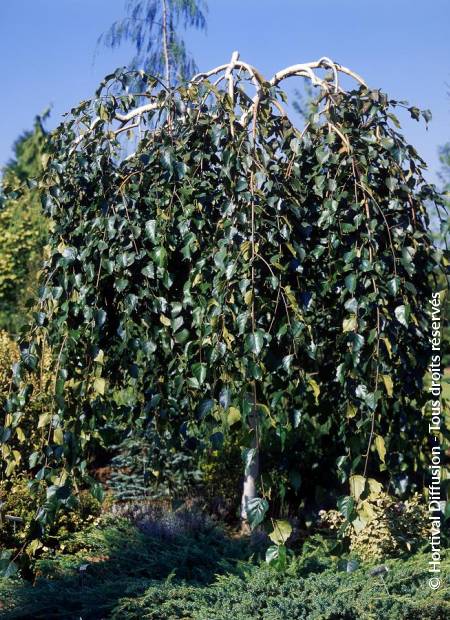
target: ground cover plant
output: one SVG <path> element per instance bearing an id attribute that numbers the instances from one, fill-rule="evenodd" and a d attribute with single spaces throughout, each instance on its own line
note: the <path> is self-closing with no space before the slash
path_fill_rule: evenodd
<path id="1" fill-rule="evenodd" d="M 279 620 L 291 618 L 371 620 L 382 616 L 389 620 L 411 619 L 428 620 L 432 617 L 442 620 L 448 617 L 450 584 L 446 577 L 440 590 L 434 592 L 428 586 L 428 555 L 422 552 L 376 564 L 373 559 L 363 562 L 348 554 L 337 555 L 333 550 L 334 540 L 318 535 L 312 537 L 291 558 L 284 572 L 259 561 L 269 543 L 267 536 L 247 540 L 231 538 L 198 513 L 181 512 L 177 517 L 171 512 L 157 511 L 135 520 L 138 507 L 130 506 L 126 517 L 114 515 L 104 516 L 101 523 L 66 539 L 64 552 L 48 553 L 36 563 L 37 575 L 34 585 L 17 577 L 0 581 L 1 618 L 10 619 L 59 619 L 142 618 L 156 620 L 193 620 L 264 619 Z M 448 559 L 442 564 L 443 572 L 448 575 Z"/>

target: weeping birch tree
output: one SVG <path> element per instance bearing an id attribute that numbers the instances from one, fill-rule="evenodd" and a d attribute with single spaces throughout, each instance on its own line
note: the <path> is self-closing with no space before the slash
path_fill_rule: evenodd
<path id="1" fill-rule="evenodd" d="M 212 444 L 219 450 L 226 434 L 238 434 L 243 454 L 242 516 L 253 528 L 263 521 L 276 491 L 265 466 L 267 455 L 277 445 L 281 469 L 290 450 L 306 461 L 311 445 L 321 457 L 322 475 L 347 487 L 349 495 L 341 503 L 347 519 L 354 520 L 359 500 L 408 472 L 405 484 L 414 491 L 428 466 L 428 423 L 423 382 L 430 359 L 430 315 L 428 306 L 433 284 L 447 258 L 433 243 L 425 204 L 442 199 L 423 176 L 424 162 L 401 134 L 394 108 L 406 106 L 366 84 L 358 74 L 327 58 L 288 67 L 269 78 L 234 53 L 230 62 L 193 77 L 187 86 L 160 89 L 160 79 L 138 72 L 146 91 L 131 94 L 129 73 L 118 71 L 107 77 L 92 100 L 81 103 L 51 136 L 50 153 L 40 185 L 44 209 L 54 222 L 35 315 L 28 339 L 23 342 L 1 428 L 2 453 L 10 475 L 23 467 L 34 477 L 31 490 L 47 486 L 46 498 L 29 527 L 30 536 L 38 540 L 59 505 L 69 501 L 79 480 L 88 476 L 87 452 L 118 418 L 132 428 L 142 411 L 160 433 L 168 430 L 175 443 Z M 56 376 L 52 408 L 24 427 L 22 412 L 29 396 L 29 376 L 39 372 L 43 351 L 52 351 Z M 286 110 L 282 82 L 296 78 L 307 79 L 318 91 L 317 101 L 304 126 L 295 126 Z M 119 406 L 113 394 L 130 386 L 138 398 L 137 408 Z M 137 150 L 124 156 L 123 141 L 138 133 Z M 22 458 L 24 437 L 30 456 Z M 352 85 L 344 90 L 343 77 Z"/>

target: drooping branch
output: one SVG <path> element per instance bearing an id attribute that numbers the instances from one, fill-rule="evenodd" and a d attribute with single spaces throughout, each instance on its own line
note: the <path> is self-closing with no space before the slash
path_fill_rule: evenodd
<path id="1" fill-rule="evenodd" d="M 267 80 L 257 68 L 239 59 L 239 52 L 234 51 L 228 63 L 218 66 L 206 72 L 196 74 L 190 81 L 187 88 L 188 93 L 201 84 L 209 85 L 212 76 L 219 76 L 212 86 L 217 87 L 224 79 L 227 83 L 228 93 L 231 101 L 234 105 L 236 98 L 237 85 L 243 78 L 242 74 L 246 74 L 256 91 L 248 108 L 242 111 L 240 119 L 241 124 L 245 126 L 252 117 L 265 88 L 277 86 L 287 78 L 298 77 L 307 79 L 322 90 L 325 96 L 332 92 L 345 92 L 339 82 L 339 75 L 343 74 L 351 78 L 362 86 L 366 86 L 365 81 L 356 73 L 348 68 L 325 57 L 313 62 L 292 65 L 275 73 L 271 79 Z M 138 127 L 146 113 L 165 107 L 165 102 L 156 100 L 137 107 L 123 114 L 115 112 L 110 122 L 116 121 L 119 125 L 114 131 L 116 135 Z M 89 129 L 78 136 L 74 141 L 72 149 L 76 148 L 89 133 L 94 129 L 101 119 L 98 117 L 93 120 Z M 319 76 L 316 70 L 327 69 L 331 71 L 333 77 L 330 81 Z M 272 103 L 284 117 L 288 115 L 278 101 L 273 99 Z M 214 93 L 210 89 L 209 94 Z"/>
<path id="2" fill-rule="evenodd" d="M 277 85 L 283 80 L 289 77 L 300 76 L 309 77 L 312 83 L 328 90 L 330 85 L 320 78 L 314 73 L 314 69 L 326 68 L 327 66 L 333 73 L 335 90 L 340 89 L 338 78 L 339 72 L 347 75 L 363 86 L 367 86 L 365 82 L 358 74 L 326 57 L 323 57 L 317 61 L 308 63 L 292 65 L 276 73 L 270 81 L 270 85 Z"/>

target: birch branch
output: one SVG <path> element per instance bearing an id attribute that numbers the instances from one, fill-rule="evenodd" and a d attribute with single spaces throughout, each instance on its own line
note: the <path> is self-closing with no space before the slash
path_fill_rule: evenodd
<path id="1" fill-rule="evenodd" d="M 256 91 L 251 103 L 247 109 L 243 111 L 240 121 L 244 127 L 252 116 L 262 95 L 264 84 L 268 84 L 271 87 L 277 86 L 284 80 L 291 77 L 302 77 L 310 80 L 312 84 L 321 88 L 325 95 L 333 88 L 334 92 L 344 92 L 339 83 L 339 74 L 347 75 L 361 85 L 367 86 L 362 77 L 348 68 L 333 61 L 327 57 L 323 57 L 316 61 L 292 65 L 279 71 L 267 82 L 264 77 L 255 67 L 239 59 L 239 52 L 235 51 L 232 55 L 230 62 L 214 68 L 206 72 L 196 74 L 190 81 L 188 85 L 188 91 L 202 82 L 209 82 L 209 78 L 220 75 L 214 83 L 215 87 L 224 79 L 228 84 L 228 93 L 232 102 L 235 102 L 236 84 L 241 79 L 243 73 L 248 75 Z M 140 106 L 124 114 L 116 113 L 112 119 L 121 124 L 113 133 L 117 135 L 124 131 L 138 127 L 143 115 L 153 110 L 159 109 L 164 106 L 164 102 L 152 102 Z M 95 117 L 88 130 L 78 136 L 74 141 L 71 148 L 75 149 L 86 136 L 94 129 L 101 119 Z M 322 69 L 330 69 L 333 75 L 333 81 L 330 82 L 318 76 L 315 71 Z M 288 115 L 278 100 L 273 100 L 272 103 L 284 117 Z"/>

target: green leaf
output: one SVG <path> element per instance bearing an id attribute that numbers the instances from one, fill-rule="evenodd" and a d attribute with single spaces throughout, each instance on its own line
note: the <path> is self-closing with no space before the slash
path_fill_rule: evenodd
<path id="1" fill-rule="evenodd" d="M 199 363 L 194 363 L 192 366 L 192 372 L 193 376 L 198 380 L 199 385 L 202 385 L 205 380 L 207 371 L 206 364 L 197 362 Z"/>
<path id="2" fill-rule="evenodd" d="M 386 450 L 384 438 L 382 436 L 378 435 L 375 438 L 375 446 L 377 450 L 380 459 L 384 464 L 385 462 Z"/>
<path id="3" fill-rule="evenodd" d="M 99 483 L 93 483 L 90 489 L 91 495 L 101 503 L 103 501 L 105 493 L 104 490 L 103 485 Z"/>
<path id="4" fill-rule="evenodd" d="M 345 286 L 350 293 L 354 293 L 356 288 L 357 279 L 355 274 L 350 274 L 345 277 Z"/>
<path id="5" fill-rule="evenodd" d="M 126 288 L 128 285 L 128 280 L 124 278 L 119 278 L 115 283 L 115 288 L 120 292 L 121 292 L 126 289 Z"/>
<path id="6" fill-rule="evenodd" d="M 266 550 L 266 554 L 265 559 L 266 563 L 275 568 L 280 572 L 285 570 L 287 566 L 287 548 L 283 545 L 273 545 Z"/>
<path id="7" fill-rule="evenodd" d="M 347 409 L 346 414 L 347 418 L 351 419 L 352 418 L 356 415 L 358 410 L 357 409 L 353 403 L 348 403 L 347 405 Z"/>
<path id="8" fill-rule="evenodd" d="M 203 419 L 213 410 L 214 406 L 214 400 L 212 399 L 203 399 L 199 404 L 197 410 L 200 419 Z"/>
<path id="9" fill-rule="evenodd" d="M 36 466 L 39 461 L 40 455 L 38 452 L 34 452 L 30 455 L 29 460 L 29 466 L 32 470 Z"/>
<path id="10" fill-rule="evenodd" d="M 266 563 L 270 564 L 275 562 L 278 560 L 279 554 L 279 549 L 278 545 L 273 545 L 269 547 L 268 547 L 266 551 L 265 559 Z"/>
<path id="11" fill-rule="evenodd" d="M 409 276 L 413 276 L 414 272 L 415 272 L 415 268 L 413 260 L 415 255 L 415 248 L 406 246 L 402 248 L 402 252 L 401 263 L 405 270 Z"/>
<path id="12" fill-rule="evenodd" d="M 282 367 L 283 367 L 285 371 L 289 373 L 291 369 L 291 365 L 293 360 L 295 356 L 292 354 L 285 356 L 282 360 Z"/>
<path id="13" fill-rule="evenodd" d="M 408 322 L 410 312 L 409 310 L 409 306 L 401 305 L 397 307 L 396 307 L 394 311 L 395 316 L 398 321 L 404 326 L 407 328 L 409 323 Z"/>
<path id="14" fill-rule="evenodd" d="M 105 105 L 101 104 L 100 104 L 98 108 L 98 115 L 101 120 L 105 121 L 109 121 L 109 114 L 107 109 Z"/>
<path id="15" fill-rule="evenodd" d="M 93 360 L 95 362 L 101 365 L 103 365 L 104 361 L 104 352 L 102 349 L 98 349 L 98 351 L 96 355 Z"/>
<path id="16" fill-rule="evenodd" d="M 54 443 L 57 445 L 63 445 L 64 441 L 64 434 L 62 428 L 58 427 L 54 429 L 53 436 Z"/>
<path id="17" fill-rule="evenodd" d="M 241 420 L 241 415 L 239 410 L 234 407 L 230 406 L 228 410 L 227 421 L 229 426 L 233 425 Z"/>
<path id="18" fill-rule="evenodd" d="M 315 398 L 315 403 L 319 405 L 320 386 L 313 378 L 309 377 L 307 379 L 308 383 L 311 388 Z"/>
<path id="19" fill-rule="evenodd" d="M 357 386 L 355 391 L 355 395 L 363 401 L 370 409 L 375 410 L 376 406 L 379 396 L 379 392 L 369 392 L 368 388 L 363 383 Z"/>
<path id="20" fill-rule="evenodd" d="M 17 564 L 12 560 L 13 554 L 10 550 L 2 550 L 0 557 L 0 577 L 7 579 L 11 577 L 17 573 L 19 568 Z"/>
<path id="21" fill-rule="evenodd" d="M 352 249 L 352 250 L 348 252 L 343 254 L 344 262 L 347 264 L 353 262 L 357 255 L 355 249 Z"/>
<path id="22" fill-rule="evenodd" d="M 368 490 L 369 492 L 368 499 L 377 499 L 382 491 L 382 485 L 376 480 L 372 478 L 367 479 L 368 486 Z"/>
<path id="23" fill-rule="evenodd" d="M 181 179 L 185 176 L 187 171 L 187 167 L 185 163 L 183 162 L 178 162 L 175 164 L 175 168 L 177 173 L 178 178 Z"/>
<path id="24" fill-rule="evenodd" d="M 152 255 L 155 262 L 159 267 L 163 267 L 166 265 L 167 259 L 167 252 L 165 248 L 163 247 L 158 247 L 153 251 Z"/>
<path id="25" fill-rule="evenodd" d="M 172 329 L 174 333 L 178 331 L 179 328 L 183 325 L 184 321 L 183 317 L 182 316 L 178 316 L 172 320 L 171 323 Z"/>
<path id="26" fill-rule="evenodd" d="M 379 142 L 383 148 L 387 150 L 391 150 L 395 145 L 395 143 L 393 139 L 388 137 L 384 137 L 380 139 Z"/>
<path id="27" fill-rule="evenodd" d="M 382 377 L 386 390 L 387 393 L 390 398 L 393 396 L 393 383 L 392 379 L 390 375 L 383 374 Z"/>
<path id="28" fill-rule="evenodd" d="M 71 495 L 71 491 L 70 486 L 66 484 L 67 485 L 53 485 L 47 488 L 46 493 L 47 501 L 54 498 L 58 500 L 65 500 Z"/>
<path id="29" fill-rule="evenodd" d="M 173 168 L 173 155 L 172 151 L 168 150 L 166 150 L 162 152 L 160 160 L 163 167 L 166 171 L 171 172 L 172 172 Z"/>
<path id="30" fill-rule="evenodd" d="M 288 521 L 284 520 L 273 520 L 272 522 L 274 529 L 269 535 L 269 537 L 275 545 L 285 544 L 292 532 L 292 527 Z"/>
<path id="31" fill-rule="evenodd" d="M 245 504 L 245 508 L 247 519 L 252 530 L 256 528 L 264 519 L 269 506 L 267 500 L 263 498 L 257 498 L 247 499 Z"/>
<path id="32" fill-rule="evenodd" d="M 301 141 L 297 138 L 292 138 L 289 144 L 290 149 L 297 155 L 299 154 L 301 146 Z"/>
<path id="33" fill-rule="evenodd" d="M 355 506 L 355 502 L 353 497 L 349 496 L 343 496 L 338 499 L 337 505 L 339 512 L 343 515 L 346 520 L 350 522 L 356 516 L 354 510 Z"/>
<path id="34" fill-rule="evenodd" d="M 36 370 L 38 362 L 38 360 L 37 356 L 32 354 L 27 349 L 21 352 L 21 358 L 25 366 L 30 370 Z"/>
<path id="35" fill-rule="evenodd" d="M 344 307 L 347 311 L 352 313 L 356 315 L 358 309 L 358 305 L 357 300 L 353 297 L 351 298 L 345 302 Z"/>
<path id="36" fill-rule="evenodd" d="M 400 279 L 399 277 L 395 277 L 393 278 L 387 282 L 387 288 L 390 294 L 394 296 L 398 294 L 400 283 Z"/>
<path id="37" fill-rule="evenodd" d="M 244 333 L 246 325 L 248 319 L 248 315 L 247 312 L 243 312 L 237 315 L 236 322 L 237 326 L 239 335 L 241 335 Z"/>
<path id="38" fill-rule="evenodd" d="M 391 191 L 392 191 L 397 187 L 398 183 L 397 179 L 394 177 L 388 177 L 385 182 L 387 188 Z"/>
<path id="39" fill-rule="evenodd" d="M 253 298 L 253 292 L 251 289 L 247 291 L 244 296 L 244 300 L 245 304 L 250 305 L 252 304 Z"/>
<path id="40" fill-rule="evenodd" d="M 311 253 L 314 258 L 318 259 L 324 253 L 326 248 L 320 244 L 313 249 Z"/>
<path id="41" fill-rule="evenodd" d="M 264 332 L 258 330 L 254 333 L 248 334 L 245 341 L 246 342 L 246 346 L 248 350 L 256 355 L 259 355 L 262 349 L 264 342 Z"/>
<path id="42" fill-rule="evenodd" d="M 107 315 L 105 311 L 106 310 L 100 309 L 94 313 L 94 317 L 95 323 L 97 327 L 102 327 L 105 323 L 107 316 Z"/>
<path id="43" fill-rule="evenodd" d="M 105 379 L 100 377 L 96 377 L 94 381 L 94 389 L 97 394 L 104 395 L 105 391 L 106 383 Z"/>
<path id="44" fill-rule="evenodd" d="M 159 318 L 162 325 L 169 327 L 171 326 L 171 321 L 168 317 L 163 314 L 161 314 Z"/>
<path id="45" fill-rule="evenodd" d="M 46 426 L 51 422 L 52 418 L 52 417 L 51 413 L 44 413 L 39 415 L 38 423 L 37 428 L 42 428 Z"/>
<path id="46" fill-rule="evenodd" d="M 353 316 L 343 320 L 343 333 L 348 332 L 355 331 L 357 328 L 357 318 L 354 314 Z"/>
<path id="47" fill-rule="evenodd" d="M 18 439 L 21 443 L 25 441 L 26 439 L 25 433 L 21 427 L 16 427 L 15 430 L 16 434 Z"/>
<path id="48" fill-rule="evenodd" d="M 147 235 L 151 241 L 152 243 L 156 243 L 156 220 L 148 220 L 145 224 L 145 228 Z"/>
<path id="49" fill-rule="evenodd" d="M 354 332 L 350 332 L 349 336 L 348 337 L 348 341 L 351 345 L 352 351 L 356 352 L 361 350 L 364 345 L 365 340 L 363 336 Z"/>
<path id="50" fill-rule="evenodd" d="M 407 109 L 410 113 L 411 117 L 415 120 L 419 121 L 420 119 L 420 109 L 414 106 L 411 107 Z"/>
<path id="51" fill-rule="evenodd" d="M 324 163 L 328 160 L 329 156 L 329 155 L 328 151 L 323 148 L 319 147 L 320 148 L 317 148 L 315 152 L 317 160 L 318 160 L 319 164 L 323 164 Z"/>
<path id="52" fill-rule="evenodd" d="M 146 266 L 141 270 L 142 275 L 151 279 L 153 279 L 155 274 L 154 268 L 153 264 L 150 264 Z"/>
<path id="53" fill-rule="evenodd" d="M 364 491 L 366 483 L 366 478 L 360 475 L 352 475 L 349 479 L 351 495 L 357 502 Z"/>
<path id="54" fill-rule="evenodd" d="M 188 339 L 190 335 L 189 331 L 186 329 L 182 329 L 181 331 L 177 332 L 174 336 L 174 340 L 179 344 L 184 344 Z"/>
<path id="55" fill-rule="evenodd" d="M 243 191 L 248 188 L 248 184 L 246 179 L 241 177 L 242 178 L 239 178 L 236 184 L 236 191 L 239 192 Z"/>
<path id="56" fill-rule="evenodd" d="M 301 410 L 297 409 L 293 411 L 293 420 L 294 428 L 298 428 L 300 424 L 302 418 L 302 414 Z"/>

